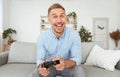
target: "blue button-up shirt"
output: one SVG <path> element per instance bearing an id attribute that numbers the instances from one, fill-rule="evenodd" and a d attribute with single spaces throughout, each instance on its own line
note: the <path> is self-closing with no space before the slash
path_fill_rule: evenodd
<path id="1" fill-rule="evenodd" d="M 79 36 L 77 32 L 70 28 L 65 27 L 63 34 L 59 39 L 55 36 L 51 28 L 42 33 L 38 39 L 37 46 L 37 66 L 44 60 L 51 60 L 52 57 L 60 57 L 66 60 L 71 60 L 75 61 L 77 65 L 80 65 L 81 61 L 81 41 Z"/>

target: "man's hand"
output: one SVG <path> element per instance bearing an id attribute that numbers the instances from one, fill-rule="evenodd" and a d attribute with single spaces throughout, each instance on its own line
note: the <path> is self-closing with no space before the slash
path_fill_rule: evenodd
<path id="1" fill-rule="evenodd" d="M 55 57 L 51 59 L 53 60 L 51 61 L 59 60 L 60 62 L 60 64 L 55 65 L 56 70 L 62 71 L 63 70 L 66 68 L 65 60 L 59 57 Z"/>
<path id="2" fill-rule="evenodd" d="M 39 74 L 43 75 L 44 76 L 48 76 L 50 72 L 50 68 L 46 68 L 48 69 L 41 67 L 41 64 L 45 63 L 43 61 L 38 68 Z"/>
<path id="3" fill-rule="evenodd" d="M 53 56 L 52 61 L 59 60 L 60 62 L 60 64 L 55 65 L 56 70 L 62 71 L 63 70 L 66 68 L 68 68 L 76 66 L 76 62 L 72 60 L 65 60 L 62 58 L 58 57 L 54 57 Z"/>

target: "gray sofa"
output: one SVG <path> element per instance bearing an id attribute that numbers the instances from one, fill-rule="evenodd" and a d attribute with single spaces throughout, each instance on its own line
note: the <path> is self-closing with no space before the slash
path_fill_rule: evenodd
<path id="1" fill-rule="evenodd" d="M 36 45 L 35 43 L 21 42 L 14 42 L 11 47 L 9 52 L 0 53 L 0 77 L 28 77 L 28 76 L 36 67 Z M 96 43 L 82 43 L 82 62 L 81 67 L 83 68 L 80 74 L 80 77 L 86 77 L 84 76 L 89 77 L 120 77 L 120 70 L 117 70 L 120 69 L 120 61 L 117 65 L 116 68 L 118 68 L 118 69 L 114 69 L 116 70 L 112 72 L 98 67 L 88 65 L 84 65 L 85 60 L 86 61 L 88 54 L 89 56 L 90 51 L 94 45 Z"/>

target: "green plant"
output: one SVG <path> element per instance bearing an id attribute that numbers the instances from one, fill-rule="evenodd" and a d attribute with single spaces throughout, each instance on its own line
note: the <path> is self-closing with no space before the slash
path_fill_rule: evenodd
<path id="1" fill-rule="evenodd" d="M 77 16 L 75 12 L 72 12 L 70 13 L 66 16 L 70 16 L 68 17 L 72 16 L 74 20 L 75 18 L 75 21 Z"/>
<path id="2" fill-rule="evenodd" d="M 12 43 L 13 42 L 16 40 L 12 39 L 12 34 L 16 34 L 17 33 L 16 30 L 12 29 L 13 28 L 9 28 L 3 31 L 3 36 L 2 34 L 3 39 L 4 39 L 8 38 L 8 42 Z"/>
<path id="3" fill-rule="evenodd" d="M 68 21 L 69 23 L 69 18 L 72 17 L 74 21 L 73 20 L 74 24 L 75 31 L 77 28 L 77 14 L 74 12 L 72 12 L 67 15 L 68 17 Z"/>
<path id="4" fill-rule="evenodd" d="M 92 37 L 91 32 L 87 32 L 89 31 L 85 29 L 86 28 L 82 26 L 79 31 L 79 34 L 81 38 L 81 42 L 91 42 L 92 41 Z"/>

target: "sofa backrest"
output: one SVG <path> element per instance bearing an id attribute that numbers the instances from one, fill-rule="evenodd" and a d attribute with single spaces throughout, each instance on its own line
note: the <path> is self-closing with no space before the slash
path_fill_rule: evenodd
<path id="1" fill-rule="evenodd" d="M 36 63 L 36 44 L 35 43 L 27 42 L 16 42 L 12 43 L 12 44 L 10 48 L 8 59 L 8 63 Z"/>
<path id="2" fill-rule="evenodd" d="M 84 43 L 81 43 L 81 47 L 82 55 L 82 63 L 85 63 L 88 56 L 90 52 L 95 44 L 95 42 L 88 42 Z"/>
<path id="3" fill-rule="evenodd" d="M 37 47 L 36 49 L 36 43 L 26 42 L 14 42 L 11 46 L 9 53 L 8 62 L 9 63 L 36 63 L 36 53 L 37 49 L 36 51 Z M 86 60 L 91 50 L 95 44 L 96 43 L 90 42 L 88 43 L 83 43 L 81 44 L 82 54 L 82 62 L 83 64 Z"/>

